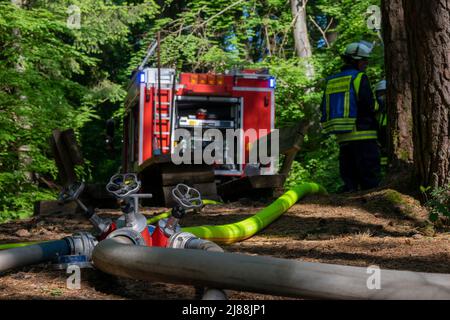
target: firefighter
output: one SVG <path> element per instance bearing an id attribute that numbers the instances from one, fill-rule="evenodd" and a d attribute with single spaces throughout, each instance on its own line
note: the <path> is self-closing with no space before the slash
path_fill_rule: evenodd
<path id="1" fill-rule="evenodd" d="M 387 165 L 387 159 L 388 161 L 387 154 L 387 111 L 385 102 L 386 90 L 386 80 L 381 80 L 375 87 L 375 91 L 376 103 L 375 105 L 376 117 L 378 125 L 378 140 L 380 145 L 381 161 L 381 165 L 384 169 Z"/>
<path id="2" fill-rule="evenodd" d="M 364 71 L 367 67 L 369 60 L 371 48 L 363 43 L 350 43 L 342 56 L 344 64 L 340 72 L 327 78 L 321 107 L 322 113 L 322 131 L 327 135 L 334 134 L 340 147 L 339 162 L 340 174 L 344 184 L 340 191 L 347 192 L 370 189 L 378 186 L 380 179 L 380 153 L 377 141 L 377 122 L 375 116 L 373 92 L 368 78 Z"/>

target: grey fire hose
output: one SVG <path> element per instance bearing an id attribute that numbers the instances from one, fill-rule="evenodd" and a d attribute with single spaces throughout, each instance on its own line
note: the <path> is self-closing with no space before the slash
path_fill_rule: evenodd
<path id="1" fill-rule="evenodd" d="M 190 233 L 184 232 L 179 232 L 171 236 L 169 240 L 169 248 L 188 249 L 203 250 L 211 252 L 225 252 L 220 246 L 213 242 L 208 240 L 201 239 Z M 204 288 L 204 291 L 202 295 L 202 300 L 227 300 L 227 293 L 222 290 L 214 288 Z"/>
<path id="2" fill-rule="evenodd" d="M 422 273 L 405 271 L 379 270 L 379 286 L 373 286 L 372 279 L 376 274 L 368 273 L 368 268 L 306 262 L 268 257 L 187 249 L 182 250 L 121 244 L 112 239 L 107 239 L 98 244 L 93 251 L 93 260 L 95 267 L 107 273 L 130 278 L 192 285 L 236 290 L 295 297 L 329 299 L 450 299 L 450 275 L 444 274 Z"/>
<path id="3" fill-rule="evenodd" d="M 0 272 L 3 272 L 9 269 L 40 263 L 52 260 L 62 255 L 68 255 L 70 252 L 70 248 L 69 243 L 65 240 L 55 240 L 57 241 L 52 241 L 28 246 L 0 251 Z"/>
<path id="4" fill-rule="evenodd" d="M 60 256 L 75 254 L 82 254 L 91 257 L 92 251 L 97 242 L 91 234 L 81 232 L 60 240 L 50 241 L 32 245 L 0 251 L 0 272 L 4 272 L 10 269 L 51 261 Z"/>

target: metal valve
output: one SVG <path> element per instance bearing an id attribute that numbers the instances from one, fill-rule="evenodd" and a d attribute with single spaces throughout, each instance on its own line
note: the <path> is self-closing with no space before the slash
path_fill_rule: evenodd
<path id="1" fill-rule="evenodd" d="M 86 217 L 88 218 L 95 228 L 97 233 L 102 234 L 108 231 L 112 222 L 111 219 L 106 218 L 102 218 L 95 214 L 94 208 L 90 207 L 88 208 L 79 198 L 81 194 L 84 190 L 85 186 L 84 182 L 75 182 L 62 190 L 58 197 L 59 201 L 67 202 L 70 201 L 75 201 L 85 214 Z"/>
<path id="2" fill-rule="evenodd" d="M 180 219 L 184 217 L 186 213 L 186 210 L 196 210 L 202 207 L 203 205 L 200 192 L 196 189 L 180 183 L 172 190 L 172 195 L 174 199 L 178 204 L 172 208 L 171 216 L 167 219 L 162 219 L 158 224 L 159 228 L 163 230 L 164 234 L 168 237 L 179 231 L 180 227 L 178 223 Z"/>
<path id="3" fill-rule="evenodd" d="M 62 202 L 74 201 L 77 200 L 83 191 L 85 187 L 85 186 L 84 182 L 76 182 L 64 188 L 60 193 L 58 197 L 58 200 Z"/>
<path id="4" fill-rule="evenodd" d="M 142 184 L 135 173 L 126 173 L 124 174 L 117 174 L 112 177 L 106 187 L 107 190 L 119 199 L 121 208 L 124 215 L 119 218 L 116 222 L 117 228 L 129 228 L 139 232 L 146 229 L 146 218 L 139 211 L 139 198 L 151 198 L 152 194 L 139 194 L 138 192 Z"/>
<path id="5" fill-rule="evenodd" d="M 200 192 L 196 189 L 180 183 L 172 190 L 172 195 L 174 199 L 182 208 L 187 209 L 197 209 L 201 208 L 203 204 Z"/>
<path id="6" fill-rule="evenodd" d="M 117 174 L 112 177 L 106 187 L 107 191 L 114 195 L 118 198 L 124 198 L 129 196 L 138 192 L 141 186 L 141 182 L 138 179 L 136 174 L 132 173 L 127 173 L 125 174 Z"/>

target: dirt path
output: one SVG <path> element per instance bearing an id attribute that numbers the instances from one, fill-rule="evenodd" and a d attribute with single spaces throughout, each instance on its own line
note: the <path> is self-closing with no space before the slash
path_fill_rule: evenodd
<path id="1" fill-rule="evenodd" d="M 258 235 L 243 242 L 224 246 L 226 251 L 270 256 L 316 262 L 362 266 L 377 265 L 382 268 L 444 273 L 450 273 L 450 234 L 447 228 L 442 227 L 439 233 L 435 234 L 426 221 L 427 213 L 414 200 L 390 190 L 383 190 L 374 193 L 348 196 L 311 196 L 301 201 L 270 226 Z M 114 278 L 92 269 L 83 269 L 82 274 L 81 290 L 70 290 L 66 288 L 67 276 L 64 271 L 53 270 L 50 265 L 39 265 L 8 272 L 0 277 L 0 299 L 195 299 L 195 291 L 193 287 Z M 26 220 L 0 225 L 0 243 L 56 239 L 69 235 L 76 231 L 90 229 L 90 225 L 80 216 L 56 215 L 54 216 L 41 216 Z M 222 224 L 241 220 L 255 213 L 265 205 L 245 201 L 217 206 L 207 206 L 201 214 L 189 216 L 183 222 L 184 226 L 207 224 Z M 286 299 L 281 297 L 232 291 L 229 299 Z M 146 208 L 143 213 L 149 216 L 163 211 L 161 208 Z M 113 217 L 120 213 L 102 210 L 101 215 Z"/>

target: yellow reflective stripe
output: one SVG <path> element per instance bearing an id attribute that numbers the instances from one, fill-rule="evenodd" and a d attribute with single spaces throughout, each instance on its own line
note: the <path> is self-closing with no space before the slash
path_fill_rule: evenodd
<path id="1" fill-rule="evenodd" d="M 380 107 L 378 102 L 375 98 L 375 102 L 374 111 L 378 111 Z"/>
<path id="2" fill-rule="evenodd" d="M 381 113 L 377 111 L 381 110 L 380 109 L 380 106 L 377 100 L 375 100 L 375 105 L 374 109 L 377 114 L 376 116 L 379 126 L 387 126 L 387 116 L 386 112 Z"/>
<path id="3" fill-rule="evenodd" d="M 387 126 L 387 114 L 385 113 L 377 113 L 376 116 L 377 121 L 379 126 L 381 127 L 383 126 Z"/>
<path id="4" fill-rule="evenodd" d="M 342 130 L 349 131 L 353 131 L 354 127 L 354 124 L 350 123 L 346 124 L 330 124 L 326 126 L 322 127 L 325 129 L 323 130 L 329 130 L 331 128 L 340 128 Z"/>
<path id="5" fill-rule="evenodd" d="M 326 95 L 326 116 L 327 116 L 326 120 L 328 121 L 330 118 L 330 96 L 328 95 Z"/>
<path id="6" fill-rule="evenodd" d="M 326 87 L 326 93 L 327 95 L 332 94 L 345 92 L 350 91 L 350 88 L 352 76 L 346 76 L 344 77 L 340 77 L 329 80 Z"/>
<path id="7" fill-rule="evenodd" d="M 334 118 L 336 119 L 332 119 L 324 123 L 324 125 L 327 125 L 329 122 L 330 124 L 337 123 L 353 123 L 353 125 L 356 121 L 356 118 Z"/>
<path id="8" fill-rule="evenodd" d="M 333 134 L 337 132 L 343 132 L 343 133 L 347 132 L 351 132 L 352 128 L 352 126 L 333 126 L 325 128 L 324 127 L 323 132 L 326 134 Z"/>
<path id="9" fill-rule="evenodd" d="M 380 164 L 383 165 L 387 165 L 388 161 L 388 158 L 386 157 L 381 157 L 380 160 Z"/>
<path id="10" fill-rule="evenodd" d="M 338 128 L 340 127 L 344 129 L 344 127 L 346 131 L 351 130 L 349 131 L 353 131 L 354 127 L 354 123 L 333 123 L 325 125 L 322 127 L 325 129 L 332 128 L 330 127 Z M 349 128 L 351 129 L 346 129 Z"/>
<path id="11" fill-rule="evenodd" d="M 350 93 L 348 90 L 345 94 L 344 111 L 344 118 L 348 118 L 349 117 L 350 109 Z"/>
<path id="12" fill-rule="evenodd" d="M 336 118 L 338 119 L 333 119 L 323 123 L 322 126 L 324 131 L 328 132 L 333 131 L 353 131 L 355 123 L 356 123 L 356 119 L 352 118 L 342 119 L 344 118 Z"/>
<path id="13" fill-rule="evenodd" d="M 387 115 L 386 113 L 382 113 L 381 116 L 381 118 L 379 122 L 380 124 L 380 126 L 387 126 Z"/>
<path id="14" fill-rule="evenodd" d="M 331 126 L 333 127 L 324 128 L 323 131 L 324 134 L 342 134 L 347 132 L 351 132 L 352 128 L 353 127 L 347 126 Z M 342 133 L 337 133 L 340 132 Z"/>
<path id="15" fill-rule="evenodd" d="M 356 131 L 348 133 L 337 134 L 336 137 L 338 142 L 342 142 L 355 141 L 362 140 L 377 139 L 377 132 L 372 130 L 368 131 Z"/>
<path id="16" fill-rule="evenodd" d="M 354 81 L 354 85 L 356 96 L 359 97 L 360 83 L 361 85 L 362 76 L 365 74 L 362 72 L 358 74 Z"/>

